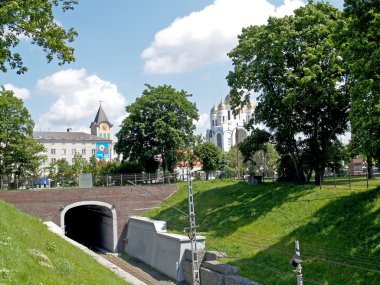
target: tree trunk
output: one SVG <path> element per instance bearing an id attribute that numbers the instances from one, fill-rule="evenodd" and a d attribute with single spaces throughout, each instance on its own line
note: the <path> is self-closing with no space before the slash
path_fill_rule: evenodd
<path id="1" fill-rule="evenodd" d="M 323 179 L 324 173 L 320 170 L 315 170 L 315 185 L 321 185 L 323 181 Z"/>
<path id="2" fill-rule="evenodd" d="M 209 180 L 209 171 L 206 171 L 206 180 Z"/>
<path id="3" fill-rule="evenodd" d="M 368 156 L 367 157 L 367 173 L 368 179 L 372 179 L 374 177 L 373 174 L 373 162 L 372 157 Z"/>
<path id="4" fill-rule="evenodd" d="M 309 169 L 307 176 L 307 178 L 306 182 L 309 183 L 311 178 L 312 172 L 313 172 L 312 169 Z"/>
<path id="5" fill-rule="evenodd" d="M 315 170 L 315 185 L 321 185 L 321 183 L 323 183 L 325 167 L 325 163 L 323 162 L 322 161 L 321 165 L 317 166 L 317 168 Z"/>
<path id="6" fill-rule="evenodd" d="M 298 184 L 305 184 L 306 180 L 305 175 L 303 169 L 298 160 L 293 153 L 291 156 L 293 163 L 296 174 L 296 179 L 295 183 Z"/>

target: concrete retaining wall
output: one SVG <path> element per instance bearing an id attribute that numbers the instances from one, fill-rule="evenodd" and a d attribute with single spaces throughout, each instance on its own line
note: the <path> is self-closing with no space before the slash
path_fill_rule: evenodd
<path id="1" fill-rule="evenodd" d="M 200 251 L 198 255 L 201 259 L 201 263 L 200 274 L 201 285 L 261 285 L 256 282 L 243 277 L 238 275 L 239 268 L 234 266 L 222 263 L 216 260 L 217 258 L 222 257 L 220 252 L 202 252 Z M 185 280 L 184 284 L 192 284 L 192 259 L 190 250 L 185 250 L 183 266 Z"/>
<path id="2" fill-rule="evenodd" d="M 183 257 L 185 249 L 191 249 L 191 244 L 188 236 L 166 233 L 166 221 L 157 221 L 142 217 L 133 216 L 129 218 L 128 225 L 127 238 L 125 251 L 130 255 L 137 258 L 161 272 L 174 279 L 180 282 L 184 280 Z M 197 237 L 197 248 L 203 249 L 205 245 L 205 237 Z"/>

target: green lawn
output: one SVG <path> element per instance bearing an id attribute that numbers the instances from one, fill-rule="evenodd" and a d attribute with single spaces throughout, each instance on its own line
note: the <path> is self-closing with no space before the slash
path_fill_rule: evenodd
<path id="1" fill-rule="evenodd" d="M 245 183 L 231 180 L 213 180 L 211 181 L 194 181 L 193 186 L 196 217 L 199 232 L 206 236 L 207 249 L 227 252 L 228 257 L 223 261 L 240 267 L 242 275 L 264 284 L 296 284 L 295 274 L 289 262 L 294 253 L 294 241 L 299 240 L 303 264 L 304 284 L 380 284 L 380 180 L 370 181 L 369 191 L 361 180 L 356 188 L 354 181 L 350 190 L 348 184 L 323 186 L 305 185 L 296 186 L 292 184 L 268 182 L 258 186 L 249 186 Z M 187 217 L 177 210 L 187 212 L 187 184 L 178 184 L 179 190 L 157 209 L 152 210 L 146 216 L 167 221 L 169 230 L 180 232 L 189 225 Z"/>
<path id="2" fill-rule="evenodd" d="M 91 257 L 81 251 L 55 234 L 50 232 L 42 222 L 19 211 L 0 200 L 0 284 L 56 285 L 61 284 L 84 284 L 93 285 L 97 284 L 101 285 L 108 284 L 128 284 L 117 276 L 107 268 L 101 265 Z"/>

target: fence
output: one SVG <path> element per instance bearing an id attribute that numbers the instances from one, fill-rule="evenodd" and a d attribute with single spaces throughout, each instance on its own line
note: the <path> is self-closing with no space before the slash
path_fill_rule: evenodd
<path id="1" fill-rule="evenodd" d="M 93 187 L 100 187 L 125 186 L 132 185 L 155 184 L 172 184 L 179 180 L 180 177 L 175 175 L 176 174 L 159 172 L 157 173 L 143 173 L 121 174 L 98 175 L 93 177 Z M 79 181 L 78 177 L 60 177 L 56 178 L 26 177 L 28 178 L 10 180 L 4 179 L 1 184 L 1 190 L 31 189 L 46 188 L 56 188 L 79 187 Z"/>
<path id="2" fill-rule="evenodd" d="M 335 188 L 339 189 L 340 188 L 348 188 L 352 190 L 357 190 L 368 189 L 372 185 L 378 185 L 380 178 L 380 173 L 373 174 L 373 176 L 370 180 L 366 174 L 362 175 L 353 175 L 349 173 L 346 175 L 340 175 L 332 174 L 328 176 L 324 176 L 319 187 L 324 188 L 329 188 L 327 189 Z"/>

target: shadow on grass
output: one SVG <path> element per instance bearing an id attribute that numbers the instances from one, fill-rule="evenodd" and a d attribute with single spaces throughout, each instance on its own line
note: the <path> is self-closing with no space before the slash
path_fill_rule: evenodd
<path id="1" fill-rule="evenodd" d="M 284 237 L 277 243 L 257 253 L 252 257 L 248 258 L 237 259 L 229 263 L 240 267 L 244 275 L 263 284 L 296 284 L 295 275 L 289 261 L 294 252 L 294 241 L 299 240 L 305 284 L 380 284 L 380 187 L 369 191 L 352 194 L 335 200 L 318 210 L 308 224 L 303 225 Z M 251 247 L 255 245 L 254 236 L 252 236 Z"/>
<path id="2" fill-rule="evenodd" d="M 315 187 L 314 185 L 308 185 L 294 186 L 290 184 L 272 183 L 254 186 L 249 186 L 246 182 L 242 182 L 220 187 L 216 187 L 202 191 L 197 191 L 197 184 L 193 183 L 196 218 L 196 221 L 199 226 L 198 231 L 213 232 L 213 236 L 218 237 L 229 236 L 242 226 L 249 224 L 271 211 L 275 207 L 279 207 L 289 199 L 298 199 L 310 192 L 306 191 Z M 155 219 L 159 219 L 167 221 L 169 229 L 181 230 L 188 226 L 188 220 L 186 216 L 179 213 L 173 208 L 168 208 L 151 217 Z M 182 200 L 172 206 L 187 213 L 188 203 L 187 196 L 184 195 Z"/>

